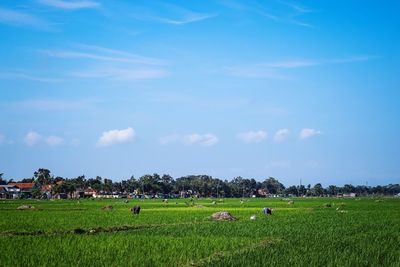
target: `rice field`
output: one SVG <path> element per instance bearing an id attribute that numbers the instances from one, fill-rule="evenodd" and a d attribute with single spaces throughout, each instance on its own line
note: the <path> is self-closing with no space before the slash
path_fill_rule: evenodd
<path id="1" fill-rule="evenodd" d="M 386 198 L 337 199 L 333 198 L 293 198 L 294 204 L 290 204 L 288 199 L 247 199 L 242 203 L 237 199 L 196 199 L 194 206 L 188 205 L 187 199 L 171 200 L 166 203 L 159 199 L 147 200 L 103 200 L 56 200 L 52 201 L 22 200 L 0 201 L 0 266 L 201 266 L 400 266 L 400 199 Z M 218 211 L 229 211 L 238 221 L 211 221 L 209 216 Z M 133 215 L 129 210 L 135 205 L 141 205 L 140 215 Z M 273 208 L 272 216 L 265 216 L 262 212 L 263 207 Z M 35 209 L 21 210 L 16 209 L 22 205 L 32 205 Z M 108 210 L 101 209 L 107 205 L 112 205 L 114 209 Z M 256 220 L 250 220 L 251 215 L 256 215 Z"/>

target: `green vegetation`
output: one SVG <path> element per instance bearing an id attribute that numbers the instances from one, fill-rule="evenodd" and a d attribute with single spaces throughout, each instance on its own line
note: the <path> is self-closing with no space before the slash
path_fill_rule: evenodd
<path id="1" fill-rule="evenodd" d="M 194 199 L 194 206 L 188 205 L 187 199 L 171 199 L 166 203 L 159 199 L 141 201 L 136 199 L 127 203 L 123 200 L 8 200 L 0 201 L 0 266 L 85 266 L 89 265 L 98 266 L 298 266 L 400 266 L 400 199 L 388 198 L 375 199 L 369 198 L 346 199 L 326 198 L 293 198 L 293 204 L 287 199 L 247 199 L 241 202 L 240 199 L 204 199 Z M 209 216 L 216 211 L 228 211 L 240 220 L 233 222 L 215 222 L 209 220 Z M 132 215 L 129 209 L 135 205 L 140 205 L 142 209 L 140 215 Z M 272 216 L 263 216 L 262 207 L 274 208 Z M 34 209 L 16 210 L 20 205 L 32 205 Z M 113 205 L 113 210 L 101 210 L 105 205 Z M 256 221 L 249 220 L 252 214 L 257 216 Z"/>
<path id="2" fill-rule="evenodd" d="M 66 178 L 52 175 L 50 170 L 44 168 L 40 168 L 34 173 L 32 178 L 21 179 L 17 182 L 30 183 L 34 183 L 34 188 L 29 190 L 23 194 L 13 196 L 12 194 L 0 194 L 0 198 L 53 198 L 59 194 L 63 194 L 64 197 L 75 198 L 81 194 L 83 198 L 84 189 L 92 189 L 101 194 L 106 195 L 114 194 L 122 196 L 127 196 L 127 194 L 145 196 L 151 198 L 155 196 L 180 196 L 188 197 L 192 196 L 205 197 L 242 197 L 240 198 L 256 196 L 258 197 L 273 196 L 336 196 L 353 194 L 359 196 L 392 196 L 400 194 L 400 184 L 395 184 L 371 186 L 345 184 L 344 186 L 330 185 L 324 189 L 320 183 L 311 186 L 311 184 L 285 187 L 279 180 L 273 177 L 266 178 L 262 181 L 258 181 L 253 178 L 236 177 L 230 180 L 224 180 L 207 175 L 191 175 L 175 178 L 167 174 L 161 175 L 156 173 L 143 175 L 138 180 L 133 176 L 126 180 L 114 181 L 110 179 L 98 176 L 95 178 L 87 178 L 83 175 L 75 178 Z M 2 185 L 13 184 L 13 179 L 9 180 L 1 178 L 4 174 L 0 173 L 0 190 Z M 42 193 L 50 193 L 45 195 Z"/>

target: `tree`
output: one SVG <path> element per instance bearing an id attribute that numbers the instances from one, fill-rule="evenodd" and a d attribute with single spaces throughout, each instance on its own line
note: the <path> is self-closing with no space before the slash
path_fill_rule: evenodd
<path id="1" fill-rule="evenodd" d="M 244 183 L 243 179 L 240 175 L 239 177 L 235 177 L 230 183 L 229 181 L 229 186 L 231 189 L 231 196 L 236 197 L 243 197 L 244 195 L 244 189 L 243 191 Z"/>
<path id="2" fill-rule="evenodd" d="M 327 193 L 332 196 L 337 195 L 338 191 L 338 190 L 337 186 L 333 185 L 329 185 L 327 189 Z"/>
<path id="3" fill-rule="evenodd" d="M 40 198 L 41 196 L 41 190 L 38 188 L 33 188 L 32 193 L 33 198 Z"/>
<path id="4" fill-rule="evenodd" d="M 278 194 L 283 193 L 283 192 L 285 188 L 283 184 L 282 184 L 276 179 L 272 177 L 267 178 L 269 179 L 264 180 L 263 184 L 262 182 L 262 187 L 267 190 L 268 193 L 271 194 Z"/>
<path id="5" fill-rule="evenodd" d="M 295 186 L 291 186 L 287 188 L 286 187 L 285 192 L 286 194 L 295 195 L 297 196 L 298 194 L 298 188 Z"/>
<path id="6" fill-rule="evenodd" d="M 136 180 L 133 175 L 132 175 L 129 180 L 126 181 L 125 190 L 128 192 L 133 193 L 135 190 L 140 188 L 140 184 L 139 181 Z"/>
<path id="7" fill-rule="evenodd" d="M 322 183 L 319 183 L 315 184 L 312 190 L 312 194 L 315 196 L 323 196 L 324 194 L 324 190 L 321 184 Z"/>
<path id="8" fill-rule="evenodd" d="M 298 192 L 299 196 L 301 196 L 306 195 L 307 191 L 306 187 L 304 185 L 300 185 L 299 187 L 298 185 L 298 190 L 299 194 Z"/>
<path id="9" fill-rule="evenodd" d="M 353 185 L 349 184 L 345 184 L 343 188 L 342 187 L 343 193 L 348 193 L 346 194 L 350 193 L 354 193 L 355 191 L 355 187 Z"/>
<path id="10" fill-rule="evenodd" d="M 39 168 L 38 170 L 34 172 L 35 183 L 39 186 L 48 185 L 48 184 L 52 184 L 52 178 L 50 175 L 50 170 L 43 168 Z"/>
<path id="11" fill-rule="evenodd" d="M 7 180 L 3 179 L 3 177 L 4 173 L 0 173 L 0 185 L 6 185 L 7 184 Z"/>
<path id="12" fill-rule="evenodd" d="M 170 175 L 164 174 L 161 178 L 160 184 L 162 193 L 165 194 L 170 194 L 173 188 L 173 185 L 174 181 L 172 177 Z"/>
<path id="13" fill-rule="evenodd" d="M 140 176 L 139 182 L 141 185 L 141 190 L 143 194 L 148 193 L 152 194 L 156 193 L 160 191 L 160 178 L 158 174 L 155 174 L 151 175 L 145 175 L 141 177 Z"/>
<path id="14" fill-rule="evenodd" d="M 104 181 L 103 189 L 105 192 L 109 192 L 113 191 L 113 183 L 111 179 L 109 179 L 105 178 Z"/>

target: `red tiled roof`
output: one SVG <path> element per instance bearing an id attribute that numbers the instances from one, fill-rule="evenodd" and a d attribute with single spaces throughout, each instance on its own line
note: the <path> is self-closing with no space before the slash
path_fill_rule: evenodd
<path id="1" fill-rule="evenodd" d="M 35 186 L 35 183 L 10 183 L 7 185 L 13 185 L 19 187 L 21 189 L 29 189 Z"/>
<path id="2" fill-rule="evenodd" d="M 41 188 L 42 191 L 48 191 L 52 189 L 53 187 L 53 185 L 43 185 Z"/>
<path id="3" fill-rule="evenodd" d="M 97 191 L 97 190 L 90 188 L 89 188 L 85 190 L 85 193 L 96 193 Z"/>

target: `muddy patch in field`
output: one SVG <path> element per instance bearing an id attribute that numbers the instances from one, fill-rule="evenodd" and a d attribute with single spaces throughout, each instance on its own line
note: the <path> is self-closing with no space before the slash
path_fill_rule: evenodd
<path id="1" fill-rule="evenodd" d="M 128 231 L 142 230 L 156 228 L 172 227 L 177 226 L 199 224 L 203 224 L 208 222 L 189 222 L 187 223 L 161 224 L 136 225 L 127 225 L 107 227 L 99 227 L 84 229 L 86 228 L 76 228 L 71 230 L 51 231 L 45 231 L 41 230 L 33 231 L 6 231 L 0 232 L 0 236 L 51 236 L 72 234 L 77 235 L 84 235 L 82 234 L 91 235 L 103 233 L 112 233 Z"/>

